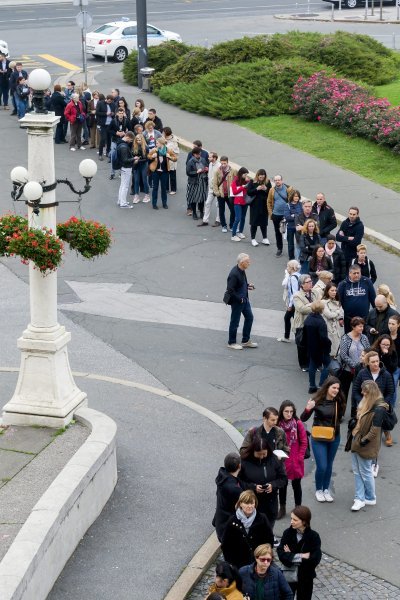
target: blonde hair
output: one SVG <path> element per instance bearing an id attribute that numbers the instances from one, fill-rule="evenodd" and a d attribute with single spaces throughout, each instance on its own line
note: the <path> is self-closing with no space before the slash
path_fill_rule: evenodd
<path id="1" fill-rule="evenodd" d="M 147 149 L 145 140 L 143 134 L 137 134 L 134 138 L 133 147 L 133 151 L 135 155 L 138 151 L 139 147 L 139 140 L 136 138 L 141 138 L 140 145 L 140 146 L 143 156 L 146 156 Z"/>
<path id="2" fill-rule="evenodd" d="M 235 505 L 236 510 L 237 509 L 239 508 L 241 503 L 250 504 L 255 504 L 256 509 L 258 505 L 258 500 L 253 490 L 246 490 L 240 494 L 239 498 Z"/>
<path id="3" fill-rule="evenodd" d="M 327 279 L 331 282 L 333 278 L 333 274 L 329 271 L 320 271 L 318 274 L 318 278 L 319 280 L 323 279 Z"/>
<path id="4" fill-rule="evenodd" d="M 306 220 L 301 231 L 302 234 L 307 234 L 308 232 L 308 226 L 310 222 L 313 222 L 315 225 L 314 233 L 319 233 L 319 228 L 318 223 L 312 218 L 310 218 Z"/>
<path id="5" fill-rule="evenodd" d="M 367 252 L 367 248 L 365 244 L 359 244 L 358 246 L 357 244 L 356 251 L 358 252 L 362 250 L 365 250 L 363 251 Z"/>
<path id="6" fill-rule="evenodd" d="M 380 284 L 377 289 L 377 295 L 382 295 L 385 297 L 387 301 L 390 306 L 395 307 L 396 305 L 395 298 L 388 285 L 386 284 Z"/>
<path id="7" fill-rule="evenodd" d="M 299 271 L 301 267 L 300 263 L 296 260 L 295 259 L 288 261 L 287 266 L 288 271 L 290 269 L 294 271 L 295 272 Z"/>
<path id="8" fill-rule="evenodd" d="M 378 386 L 375 381 L 371 380 L 365 380 L 361 386 L 361 391 L 365 393 L 357 408 L 357 418 L 370 411 L 379 401 L 383 399 L 382 394 Z"/>
<path id="9" fill-rule="evenodd" d="M 267 554 L 269 554 L 273 560 L 274 558 L 274 553 L 271 544 L 265 543 L 267 544 L 262 544 L 256 547 L 254 551 L 254 558 L 258 558 Z"/>

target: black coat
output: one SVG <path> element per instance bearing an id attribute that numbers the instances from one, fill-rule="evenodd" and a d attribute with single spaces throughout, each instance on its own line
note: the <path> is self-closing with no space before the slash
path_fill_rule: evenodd
<path id="1" fill-rule="evenodd" d="M 380 350 L 378 350 L 379 358 L 383 365 L 389 373 L 393 375 L 393 374 L 396 370 L 398 367 L 398 356 L 396 350 L 392 351 L 394 352 L 389 352 L 385 354 Z"/>
<path id="2" fill-rule="evenodd" d="M 298 543 L 297 538 L 296 530 L 290 527 L 284 531 L 279 545 L 277 549 L 278 556 L 280 560 L 285 566 L 290 567 L 294 558 L 294 555 L 298 553 L 305 553 L 310 552 L 310 559 L 303 559 L 298 566 L 298 578 L 300 588 L 302 581 L 308 581 L 316 577 L 315 567 L 320 563 L 322 557 L 321 546 L 321 540 L 318 533 L 309 528 L 305 529 L 302 539 Z M 290 552 L 283 551 L 286 544 L 290 547 Z"/>
<path id="3" fill-rule="evenodd" d="M 102 126 L 106 125 L 107 115 L 107 102 L 104 100 L 100 100 L 97 102 L 96 109 L 96 119 L 97 125 Z"/>
<path id="4" fill-rule="evenodd" d="M 307 233 L 301 235 L 299 244 L 300 248 L 300 254 L 299 259 L 301 263 L 305 262 L 311 257 L 314 250 L 317 246 L 321 245 L 321 239 L 319 234 L 315 233 L 312 238 Z"/>
<path id="5" fill-rule="evenodd" d="M 154 129 L 160 131 L 161 133 L 163 129 L 163 125 L 161 119 L 156 115 L 154 119 L 152 119 L 148 118 L 145 123 L 150 122 L 152 122 L 154 125 Z"/>
<path id="6" fill-rule="evenodd" d="M 316 363 L 319 363 L 322 355 L 329 354 L 331 349 L 331 341 L 328 336 L 327 327 L 326 323 L 321 314 L 315 313 L 311 313 L 306 318 L 304 322 L 304 332 L 309 355 Z"/>
<path id="7" fill-rule="evenodd" d="M 316 270 L 317 266 L 317 261 L 315 261 L 315 265 L 312 258 L 309 263 L 309 273 L 312 279 L 313 283 L 314 286 L 317 281 L 318 281 L 318 275 Z M 331 258 L 328 256 L 324 256 L 323 259 L 323 270 L 330 272 L 333 274 L 333 264 Z"/>
<path id="8" fill-rule="evenodd" d="M 116 132 L 123 131 L 125 134 L 128 130 L 129 126 L 129 120 L 125 116 L 121 121 L 118 117 L 114 117 L 111 122 L 109 128 L 109 132 L 112 137 L 112 142 L 117 142 L 121 140 L 122 138 L 121 137 L 116 135 Z"/>
<path id="9" fill-rule="evenodd" d="M 385 401 L 389 404 L 394 392 L 393 376 L 384 367 L 381 368 L 378 376 L 375 382 L 379 388 Z M 373 378 L 369 366 L 361 369 L 353 381 L 352 392 L 352 406 L 357 406 L 362 399 L 361 388 L 363 382 L 367 380 L 373 380 Z"/>
<path id="10" fill-rule="evenodd" d="M 258 508 L 261 513 L 274 514 L 274 508 L 279 488 L 284 488 L 288 481 L 285 470 L 284 464 L 273 454 L 272 454 L 261 460 L 254 458 L 242 459 L 240 477 L 243 482 L 253 484 L 248 486 L 255 491 L 256 485 L 264 485 L 268 483 L 272 485 L 272 492 L 268 493 L 256 494 L 258 499 Z"/>
<path id="11" fill-rule="evenodd" d="M 0 86 L 3 90 L 9 87 L 9 83 L 10 77 L 12 73 L 12 69 L 9 66 L 10 61 L 7 58 L 5 61 L 6 65 L 5 66 L 5 73 L 1 72 L 0 73 Z"/>
<path id="12" fill-rule="evenodd" d="M 347 277 L 346 268 L 346 262 L 344 254 L 337 244 L 334 253 L 330 256 L 333 264 L 333 282 L 337 285 L 343 280 Z"/>
<path id="13" fill-rule="evenodd" d="M 258 511 L 252 525 L 247 533 L 241 521 L 234 514 L 229 520 L 226 526 L 223 537 L 221 546 L 225 560 L 238 568 L 250 564 L 254 559 L 253 553 L 257 546 L 268 543 L 273 546 L 274 540 L 274 536 L 267 517 Z"/>
<path id="14" fill-rule="evenodd" d="M 321 238 L 326 238 L 337 225 L 337 222 L 335 214 L 334 209 L 325 202 L 321 205 L 319 216 L 319 228 Z M 317 209 L 317 203 L 313 203 L 312 212 L 318 214 Z"/>
<path id="15" fill-rule="evenodd" d="M 341 243 L 341 248 L 345 256 L 347 264 L 349 264 L 353 258 L 356 258 L 357 254 L 356 248 L 361 242 L 364 235 L 364 225 L 358 217 L 352 224 L 348 218 L 343 221 L 337 234 L 336 235 L 336 240 Z M 340 235 L 341 230 L 344 234 L 344 236 Z M 353 237 L 353 240 L 349 240 L 348 237 Z"/>
<path id="16" fill-rule="evenodd" d="M 370 310 L 366 319 L 365 329 L 365 333 L 368 337 L 372 345 L 372 343 L 381 335 L 385 334 L 389 334 L 388 321 L 391 316 L 400 314 L 396 310 L 389 306 L 380 315 L 376 308 Z M 372 329 L 377 329 L 378 334 L 373 334 L 369 331 Z M 377 322 L 379 317 L 381 317 L 380 322 L 377 328 Z"/>
<path id="17" fill-rule="evenodd" d="M 50 102 L 50 110 L 54 112 L 56 116 L 59 116 L 64 117 L 65 103 L 63 94 L 60 92 L 56 91 L 51 95 Z"/>
<path id="18" fill-rule="evenodd" d="M 272 186 L 269 179 L 265 182 L 266 190 L 257 190 L 259 183 L 251 182 L 250 183 L 247 189 L 247 195 L 254 199 L 250 205 L 250 226 L 266 226 L 268 218 L 267 201 L 268 193 Z"/>
<path id="19" fill-rule="evenodd" d="M 9 82 L 10 90 L 13 94 L 15 92 L 18 84 L 18 79 L 21 75 L 22 76 L 27 80 L 28 79 L 28 75 L 26 71 L 22 69 L 19 73 L 16 69 L 14 69 L 11 74 L 9 78 Z"/>
<path id="20" fill-rule="evenodd" d="M 243 298 L 248 299 L 247 279 L 245 271 L 241 269 L 236 265 L 230 272 L 227 281 L 227 290 L 230 295 L 230 304 L 241 303 Z M 243 292 L 245 289 L 245 294 L 243 297 Z"/>
<path id="21" fill-rule="evenodd" d="M 131 145 L 123 141 L 117 145 L 117 152 L 121 162 L 121 166 L 125 168 L 129 168 L 133 167 L 134 160 Z"/>
<path id="22" fill-rule="evenodd" d="M 246 485 L 239 479 L 231 474 L 223 467 L 221 467 L 216 478 L 215 482 L 217 486 L 216 496 L 217 496 L 215 517 L 214 515 L 213 525 L 216 529 L 217 536 L 220 542 L 221 541 L 228 521 L 235 513 L 235 506 L 241 493 L 246 489 Z"/>
<path id="23" fill-rule="evenodd" d="M 377 279 L 377 275 L 374 263 L 369 259 L 366 256 L 366 262 L 362 264 L 358 262 L 357 258 L 353 259 L 351 264 L 354 264 L 359 266 L 361 270 L 361 275 L 363 276 L 371 279 L 372 283 L 375 283 Z"/>

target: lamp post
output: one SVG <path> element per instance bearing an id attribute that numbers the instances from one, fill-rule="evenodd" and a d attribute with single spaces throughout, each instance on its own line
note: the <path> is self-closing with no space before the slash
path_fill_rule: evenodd
<path id="1" fill-rule="evenodd" d="M 87 396 L 75 384 L 69 364 L 67 345 L 72 336 L 57 321 L 57 271 L 53 271 L 44 276 L 29 263 L 30 323 L 17 341 L 21 352 L 21 361 L 18 381 L 12 399 L 4 406 L 2 423 L 6 425 L 38 425 L 61 428 L 70 422 L 76 409 L 87 403 Z M 29 229 L 46 227 L 56 233 L 56 183 L 66 183 L 79 197 L 90 189 L 90 181 L 98 169 L 91 159 L 82 160 L 79 170 L 86 180 L 85 190 L 77 191 L 68 180 L 55 180 L 53 132 L 60 118 L 45 109 L 44 93 L 51 83 L 50 73 L 42 69 L 36 69 L 30 74 L 28 83 L 33 90 L 33 111 L 20 120 L 20 126 L 28 130 L 28 171 L 23 167 L 16 167 L 10 172 L 14 187 L 12 194 L 14 201 L 24 194 L 28 208 Z"/>

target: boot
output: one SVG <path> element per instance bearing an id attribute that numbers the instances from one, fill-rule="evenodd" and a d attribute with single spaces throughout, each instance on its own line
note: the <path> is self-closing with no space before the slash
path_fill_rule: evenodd
<path id="1" fill-rule="evenodd" d="M 384 433 L 385 441 L 385 445 L 388 447 L 392 447 L 393 443 L 392 437 L 390 432 L 386 431 L 382 432 Z"/>
<path id="2" fill-rule="evenodd" d="M 279 520 L 283 518 L 286 514 L 286 505 L 281 505 L 279 509 L 278 514 L 276 519 Z"/>

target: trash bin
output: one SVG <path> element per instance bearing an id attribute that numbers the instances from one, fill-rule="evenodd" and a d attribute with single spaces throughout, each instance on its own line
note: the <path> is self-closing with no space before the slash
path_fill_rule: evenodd
<path id="1" fill-rule="evenodd" d="M 140 73 L 142 77 L 142 91 L 149 92 L 151 92 L 151 78 L 155 71 L 155 69 L 150 67 L 145 67 L 140 69 Z"/>

